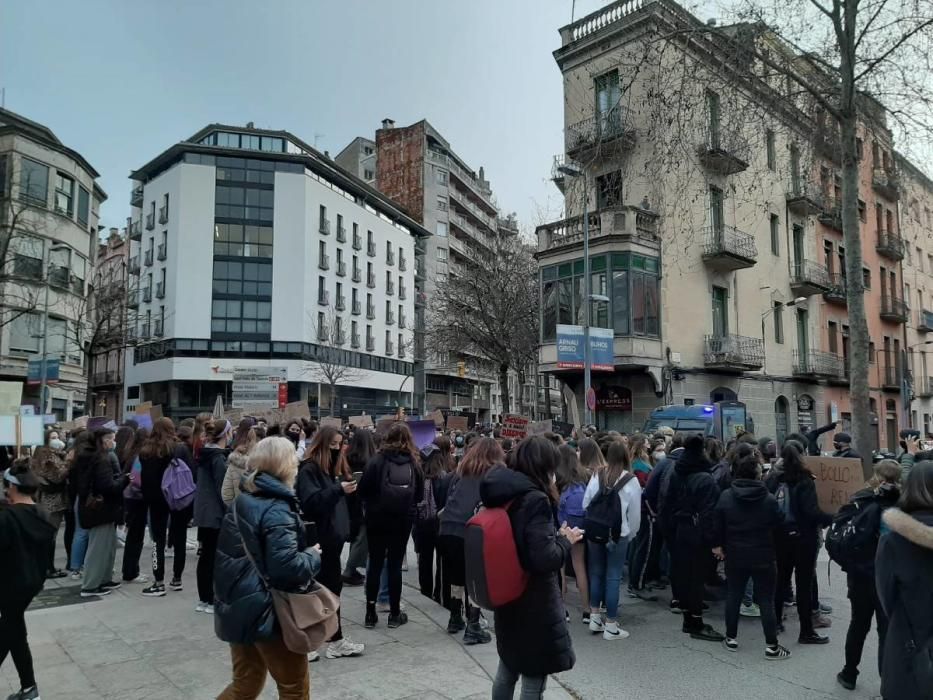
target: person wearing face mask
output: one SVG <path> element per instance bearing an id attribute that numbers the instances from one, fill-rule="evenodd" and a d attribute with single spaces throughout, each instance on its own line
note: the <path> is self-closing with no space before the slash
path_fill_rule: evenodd
<path id="1" fill-rule="evenodd" d="M 300 421 L 293 420 L 286 425 L 284 436 L 288 439 L 295 445 L 299 460 L 303 459 L 305 450 L 304 441 L 304 432 Z"/>
<path id="2" fill-rule="evenodd" d="M 205 444 L 199 450 L 197 460 L 197 488 L 194 506 L 194 523 L 198 528 L 198 538 L 201 548 L 196 571 L 199 600 L 195 611 L 210 614 L 214 613 L 214 569 L 218 538 L 226 509 L 222 496 L 222 487 L 226 473 L 227 445 L 232 436 L 232 424 L 224 419 L 217 419 L 205 424 L 203 436 Z"/>
<path id="3" fill-rule="evenodd" d="M 63 458 L 65 445 L 60 439 L 56 431 L 49 431 L 46 435 L 45 445 L 37 449 L 32 458 L 31 467 L 33 474 L 38 478 L 40 486 L 37 503 L 47 511 L 50 521 L 57 531 L 63 521 L 68 507 L 67 490 L 67 477 L 68 469 Z M 47 571 L 47 578 L 62 578 L 68 574 L 64 571 L 56 568 L 54 563 L 55 551 L 55 543 L 53 539 Z"/>
<path id="4" fill-rule="evenodd" d="M 356 497 L 357 483 L 353 479 L 342 449 L 343 435 L 330 425 L 317 430 L 300 466 L 296 484 L 296 491 L 304 520 L 307 524 L 306 538 L 310 544 L 319 544 L 321 548 L 321 566 L 317 581 L 339 596 L 343 585 L 341 556 L 345 543 L 350 539 L 350 520 L 348 499 Z M 353 641 L 343 635 L 342 625 L 338 629 L 324 653 L 328 659 L 358 656 L 364 652 L 364 645 Z"/>

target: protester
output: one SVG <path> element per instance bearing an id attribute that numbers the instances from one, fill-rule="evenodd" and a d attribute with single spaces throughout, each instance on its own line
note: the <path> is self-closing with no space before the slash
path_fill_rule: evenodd
<path id="1" fill-rule="evenodd" d="M 584 500 L 587 485 L 591 475 L 582 466 L 575 450 L 566 444 L 559 448 L 560 459 L 556 476 L 556 483 L 560 496 L 558 508 L 558 522 L 562 524 L 566 523 L 569 527 L 582 528 L 585 513 Z M 590 584 L 587 568 L 586 553 L 586 542 L 580 541 L 571 548 L 571 559 L 576 585 L 580 595 L 583 612 L 582 617 L 584 624 L 589 624 L 591 619 L 589 594 Z M 562 591 L 566 600 L 566 581 L 562 586 Z"/>
<path id="2" fill-rule="evenodd" d="M 195 460 L 199 459 L 201 449 L 204 445 L 206 440 L 205 433 L 206 428 L 212 421 L 212 415 L 209 413 L 201 413 L 196 416 L 192 430 L 192 454 Z"/>
<path id="3" fill-rule="evenodd" d="M 198 538 L 201 548 L 196 571 L 199 601 L 195 611 L 213 614 L 215 553 L 221 525 L 226 509 L 221 492 L 226 470 L 226 447 L 233 431 L 230 422 L 222 418 L 208 422 L 204 427 L 204 445 L 198 450 L 197 463 L 197 490 L 194 505 L 194 523 L 198 528 Z"/>
<path id="4" fill-rule="evenodd" d="M 933 578 L 933 461 L 919 461 L 914 464 L 904 484 L 898 507 L 887 509 L 881 519 L 888 530 L 881 538 L 875 563 L 877 591 L 883 610 L 889 621 L 883 651 L 881 694 L 884 700 L 918 699 L 927 700 L 933 696 L 933 686 L 930 682 L 931 647 L 933 643 Z M 916 675 L 925 668 L 925 677 Z"/>
<path id="5" fill-rule="evenodd" d="M 851 604 L 851 616 L 845 644 L 845 665 L 837 676 L 838 684 L 851 691 L 856 685 L 864 644 L 874 616 L 878 635 L 878 666 L 881 671 L 888 621 L 880 602 L 875 582 L 875 558 L 881 533 L 883 512 L 896 504 L 900 496 L 901 464 L 892 460 L 884 460 L 874 465 L 874 475 L 865 488 L 855 493 L 849 502 L 858 505 L 858 511 L 869 513 L 873 546 L 861 552 L 858 561 L 846 567 L 848 597 Z"/>
<path id="6" fill-rule="evenodd" d="M 499 444 L 492 438 L 477 438 L 466 451 L 450 484 L 445 506 L 440 516 L 439 538 L 444 580 L 451 585 L 450 615 L 447 630 L 451 634 L 464 630 L 464 644 L 488 643 L 491 639 L 489 632 L 482 628 L 480 621 L 480 609 L 471 603 L 466 593 L 464 540 L 467 521 L 472 517 L 481 501 L 480 486 L 483 478 L 490 469 L 505 462 L 505 456 Z M 466 612 L 466 623 L 462 616 Z"/>
<path id="7" fill-rule="evenodd" d="M 141 464 L 137 456 L 147 436 L 146 429 L 127 427 L 118 430 L 116 442 L 116 453 L 123 472 L 131 477 L 123 493 L 125 530 L 124 549 L 121 569 L 123 582 L 130 583 L 144 584 L 148 582 L 148 576 L 140 573 L 140 560 L 144 545 L 148 518 L 148 509 L 141 489 Z"/>
<path id="8" fill-rule="evenodd" d="M 631 438 L 629 446 L 631 465 L 631 469 L 637 478 L 640 486 L 644 488 L 650 475 L 653 465 L 653 460 L 648 439 L 645 435 L 637 434 Z"/>
<path id="9" fill-rule="evenodd" d="M 353 586 L 362 586 L 366 578 L 358 571 L 367 565 L 368 553 L 368 542 L 359 493 L 347 501 L 351 522 L 351 545 L 342 577 L 344 585 Z M 356 430 L 349 442 L 346 458 L 349 469 L 356 479 L 363 473 L 367 464 L 377 454 L 376 444 L 371 432 L 367 430 Z"/>
<path id="10" fill-rule="evenodd" d="M 289 650 L 283 642 L 273 606 L 271 589 L 287 592 L 305 592 L 310 588 L 320 567 L 319 548 L 307 549 L 293 486 L 297 475 L 298 462 L 293 443 L 282 437 L 269 437 L 258 443 L 248 458 L 249 475 L 245 480 L 242 494 L 233 502 L 231 512 L 224 515 L 217 545 L 217 576 L 215 632 L 220 639 L 230 644 L 233 679 L 217 700 L 252 700 L 259 697 L 269 672 L 277 685 L 278 697 L 284 700 L 306 700 L 310 698 L 310 679 L 306 656 Z M 207 430 L 212 435 L 210 444 L 221 446 L 222 427 Z"/>
<path id="11" fill-rule="evenodd" d="M 843 432 L 833 435 L 833 443 L 835 450 L 832 456 L 835 457 L 850 458 L 861 459 L 860 455 L 851 447 L 852 440 L 850 434 Z"/>
<path id="12" fill-rule="evenodd" d="M 31 460 L 31 470 L 40 483 L 37 502 L 49 514 L 49 520 L 57 532 L 61 526 L 68 508 L 67 489 L 67 480 L 68 468 L 63 458 L 65 445 L 59 438 L 57 431 L 50 430 L 46 432 L 44 445 L 36 450 Z M 47 570 L 46 577 L 52 579 L 67 577 L 67 572 L 57 568 L 55 564 L 55 539 L 53 539 Z"/>
<path id="13" fill-rule="evenodd" d="M 343 435 L 336 429 L 327 425 L 316 432 L 300 466 L 296 486 L 296 491 L 303 516 L 306 522 L 313 522 L 314 533 L 306 532 L 306 541 L 321 545 L 321 564 L 317 579 L 338 597 L 342 591 L 341 560 L 342 551 L 350 535 L 350 518 L 346 498 L 357 491 L 357 483 L 352 477 L 342 450 Z M 326 657 L 330 659 L 358 656 L 364 652 L 364 645 L 344 637 L 338 609 L 338 628 L 326 650 Z"/>
<path id="14" fill-rule="evenodd" d="M 90 431 L 82 429 L 75 432 L 73 436 L 74 440 L 66 455 L 65 461 L 68 466 L 67 491 L 69 502 L 69 510 L 66 514 L 66 525 L 65 542 L 69 563 L 68 568 L 71 572 L 71 580 L 82 580 L 88 542 L 88 531 L 82 527 L 78 516 L 79 506 L 79 487 L 78 454 L 86 449 L 88 444 L 93 442 L 93 435 Z M 68 530 L 69 518 L 72 524 L 72 531 Z"/>
<path id="15" fill-rule="evenodd" d="M 414 506 L 420 500 L 423 489 L 423 478 L 410 430 L 405 423 L 395 423 L 389 428 L 379 452 L 367 465 L 359 483 L 359 493 L 363 502 L 369 549 L 369 560 L 366 584 L 366 605 L 365 626 L 372 629 L 377 623 L 376 605 L 380 578 L 384 566 L 388 567 L 388 580 L 390 603 L 388 627 L 395 628 L 407 622 L 407 615 L 400 610 L 402 564 L 414 517 Z"/>
<path id="16" fill-rule="evenodd" d="M 510 468 L 498 467 L 488 471 L 481 483 L 480 494 L 483 504 L 488 507 L 501 507 L 511 503 L 508 510 L 520 562 L 528 577 L 526 588 L 518 599 L 496 610 L 494 619 L 499 664 L 492 691 L 492 700 L 511 700 L 515 687 L 521 677 L 521 697 L 529 700 L 543 697 L 548 675 L 572 669 L 576 660 L 565 618 L 558 577 L 574 543 L 581 541 L 583 534 L 581 530 L 564 526 L 556 528 L 553 514 L 559 500 L 554 481 L 559 459 L 557 448 L 542 436 L 532 436 L 518 443 L 509 458 Z"/>
<path id="17" fill-rule="evenodd" d="M 583 498 L 583 503 L 588 515 L 600 498 L 618 499 L 620 503 L 620 517 L 618 533 L 612 532 L 609 541 L 602 543 L 587 539 L 586 546 L 590 592 L 590 615 L 589 628 L 592 633 L 602 632 L 604 640 L 625 639 L 630 633 L 618 626 L 618 614 L 620 586 L 629 543 L 638 532 L 641 521 L 641 487 L 631 468 L 628 447 L 621 441 L 615 441 L 609 446 L 607 467 L 592 475 Z M 605 603 L 605 618 L 600 614 L 599 607 L 601 603 Z"/>
<path id="18" fill-rule="evenodd" d="M 246 418 L 241 420 L 235 432 L 229 455 L 227 459 L 227 466 L 221 490 L 222 499 L 227 506 L 235 499 L 240 490 L 240 483 L 246 473 L 249 454 L 258 441 L 251 419 Z"/>
<path id="19" fill-rule="evenodd" d="M 446 453 L 435 443 L 427 444 L 420 452 L 421 467 L 424 474 L 423 496 L 416 509 L 416 517 L 413 529 L 413 538 L 418 559 L 419 588 L 423 595 L 449 607 L 449 593 L 444 594 L 440 575 L 439 530 L 438 512 L 445 508 L 451 476 L 447 471 L 449 459 L 449 447 Z M 437 552 L 437 565 L 435 570 L 435 556 Z"/>
<path id="20" fill-rule="evenodd" d="M 829 642 L 829 638 L 819 634 L 814 630 L 812 587 L 815 576 L 815 564 L 820 543 L 819 539 L 820 529 L 832 523 L 832 516 L 819 509 L 813 475 L 804 465 L 801 446 L 796 441 L 789 441 L 782 450 L 781 456 L 783 469 L 769 480 L 769 490 L 773 493 L 784 516 L 784 523 L 776 532 L 775 541 L 777 554 L 778 586 L 775 601 L 776 614 L 779 621 L 783 617 L 784 592 L 790 584 L 792 573 L 795 577 L 797 606 L 800 625 L 799 644 L 824 644 Z M 779 622 L 779 632 L 783 630 L 783 624 Z"/>
<path id="21" fill-rule="evenodd" d="M 57 530 L 34 500 L 40 484 L 38 477 L 30 470 L 28 459 L 18 459 L 1 474 L 5 498 L 0 503 L 0 628 L 0 664 L 11 654 L 19 677 L 20 690 L 10 696 L 10 700 L 39 700 L 32 655 L 28 644 L 25 612 L 35 596 L 42 590 Z"/>
<path id="22" fill-rule="evenodd" d="M 730 652 L 738 649 L 737 635 L 740 609 L 748 581 L 754 581 L 754 598 L 761 611 L 761 621 L 766 643 L 765 658 L 775 660 L 787 659 L 791 653 L 778 642 L 774 597 L 777 575 L 773 530 L 783 522 L 784 518 L 775 498 L 768 491 L 761 479 L 761 466 L 751 447 L 747 446 L 748 452 L 734 464 L 732 487 L 722 492 L 715 510 L 714 529 L 714 553 L 718 559 L 724 559 L 728 590 L 726 605 L 726 634 L 724 645 Z"/>

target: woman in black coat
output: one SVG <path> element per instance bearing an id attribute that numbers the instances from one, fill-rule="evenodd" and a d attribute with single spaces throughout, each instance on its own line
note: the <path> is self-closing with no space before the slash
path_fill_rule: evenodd
<path id="1" fill-rule="evenodd" d="M 318 581 L 339 596 L 342 590 L 341 561 L 342 550 L 350 535 L 350 522 L 347 497 L 357 491 L 357 484 L 352 478 L 342 450 L 343 436 L 336 428 L 325 426 L 316 431 L 299 469 L 296 490 L 304 519 L 311 531 L 307 533 L 308 541 L 315 539 L 321 547 L 321 569 L 317 577 Z M 335 658 L 361 655 L 365 649 L 363 644 L 353 642 L 342 634 L 342 625 L 338 629 L 326 651 L 327 658 Z"/>
<path id="2" fill-rule="evenodd" d="M 492 692 L 492 700 L 511 700 L 517 680 L 522 677 L 522 698 L 542 698 L 548 675 L 568 670 L 574 666 L 575 658 L 561 594 L 559 575 L 570 555 L 571 546 L 583 537 L 581 530 L 564 526 L 558 530 L 556 519 L 557 494 L 553 479 L 560 458 L 557 448 L 545 437 L 535 436 L 522 441 L 509 457 L 510 469 L 498 467 L 488 472 L 481 483 L 480 493 L 483 504 L 488 507 L 501 507 L 511 501 L 509 513 L 520 563 L 529 576 L 527 586 L 521 598 L 494 611 L 497 648 L 500 661 Z"/>
<path id="3" fill-rule="evenodd" d="M 881 691 L 884 700 L 933 700 L 933 678 L 917 676 L 918 661 L 926 654 L 926 665 L 929 670 L 929 656 L 933 651 L 933 517 L 933 461 L 921 461 L 914 465 L 907 477 L 899 508 L 888 508 L 881 517 L 889 530 L 880 540 L 875 565 L 878 596 L 889 622 L 884 644 Z"/>

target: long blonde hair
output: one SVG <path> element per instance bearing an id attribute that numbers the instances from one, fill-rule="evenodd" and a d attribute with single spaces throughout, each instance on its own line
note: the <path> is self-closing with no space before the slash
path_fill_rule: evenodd
<path id="1" fill-rule="evenodd" d="M 272 436 L 259 441 L 250 453 L 247 462 L 247 469 L 252 473 L 252 477 L 246 480 L 243 487 L 250 492 L 255 492 L 256 488 L 253 480 L 258 473 L 266 473 L 278 479 L 290 488 L 293 488 L 298 471 L 298 460 L 293 443 L 286 438 L 278 436 Z"/>

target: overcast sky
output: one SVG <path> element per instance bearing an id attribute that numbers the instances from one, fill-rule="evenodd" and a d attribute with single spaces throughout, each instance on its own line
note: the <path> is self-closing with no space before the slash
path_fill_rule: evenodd
<path id="1" fill-rule="evenodd" d="M 101 184 L 111 197 L 101 210 L 103 226 L 123 226 L 129 211 L 129 172 L 212 121 L 288 130 L 334 155 L 356 135 L 371 135 L 385 116 L 403 126 L 426 117 L 474 169 L 483 164 L 503 212 L 516 211 L 524 228 L 561 213 L 561 199 L 548 179 L 553 155 L 562 149 L 562 91 L 560 73 L 550 53 L 559 46 L 558 28 L 570 21 L 572 0 L 368 0 L 298 0 L 259 2 L 240 0 L 64 1 L 0 2 L 0 81 L 7 108 L 50 127 L 64 143 L 82 153 L 102 175 Z M 605 4 L 600 0 L 576 0 L 577 18 Z"/>

